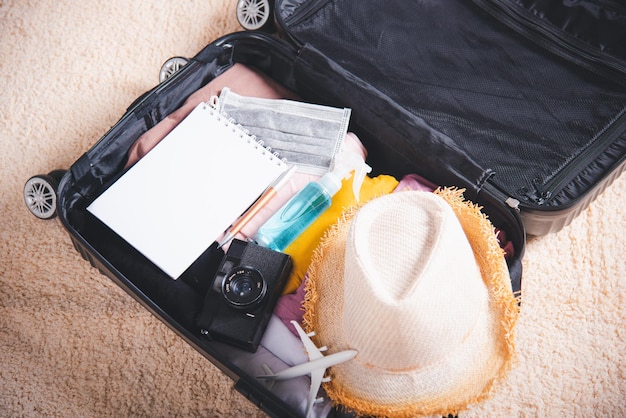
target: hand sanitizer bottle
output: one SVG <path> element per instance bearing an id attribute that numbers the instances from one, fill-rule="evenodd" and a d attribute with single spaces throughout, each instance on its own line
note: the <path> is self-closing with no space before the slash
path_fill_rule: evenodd
<path id="1" fill-rule="evenodd" d="M 342 180 L 349 177 L 354 170 L 353 191 L 356 199 L 359 199 L 360 189 L 365 176 L 371 169 L 358 154 L 347 152 L 337 160 L 335 168 L 322 176 L 318 181 L 309 183 L 299 192 L 288 201 L 269 219 L 260 227 L 253 240 L 259 245 L 277 251 L 282 251 L 288 246 L 326 210 L 331 206 L 333 196 L 342 188 Z"/>

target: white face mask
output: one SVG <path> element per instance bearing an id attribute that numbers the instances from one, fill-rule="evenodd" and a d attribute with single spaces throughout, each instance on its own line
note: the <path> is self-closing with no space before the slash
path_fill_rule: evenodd
<path id="1" fill-rule="evenodd" d="M 335 158 L 342 146 L 348 127 L 351 110 L 281 99 L 267 99 L 241 96 L 224 87 L 219 97 L 217 104 L 218 109 L 246 129 L 266 146 L 271 148 L 290 164 L 298 164 L 300 172 L 317 175 L 321 175 L 333 168 Z"/>

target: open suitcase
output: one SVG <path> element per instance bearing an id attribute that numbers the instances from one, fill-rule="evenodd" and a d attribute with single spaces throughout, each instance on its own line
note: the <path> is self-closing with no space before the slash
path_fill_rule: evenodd
<path id="1" fill-rule="evenodd" d="M 190 281 L 172 280 L 117 235 L 93 219 L 85 208 L 123 171 L 129 150 L 137 138 L 179 107 L 193 93 L 237 62 L 266 74 L 307 101 L 352 109 L 351 128 L 369 150 L 368 162 L 376 172 L 399 177 L 414 172 L 439 185 L 450 185 L 466 189 L 465 197 L 481 205 L 495 226 L 506 233 L 516 251 L 508 262 L 514 292 L 521 292 L 521 266 L 526 234 L 541 235 L 562 229 L 626 168 L 626 8 L 615 0 L 568 2 L 497 0 L 418 2 L 394 1 L 279 0 L 273 5 L 278 33 L 237 32 L 218 39 L 202 50 L 172 76 L 136 100 L 116 124 L 61 177 L 57 190 L 57 211 L 78 252 L 233 379 L 237 390 L 272 416 L 300 416 L 298 410 L 230 361 L 223 347 L 203 337 L 195 322 L 204 300 L 203 290 Z M 193 265 L 194 277 L 213 277 L 219 255 L 216 251 Z"/>

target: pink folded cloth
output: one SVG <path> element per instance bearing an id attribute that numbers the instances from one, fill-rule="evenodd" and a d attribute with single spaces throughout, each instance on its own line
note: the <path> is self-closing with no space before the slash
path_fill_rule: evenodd
<path id="1" fill-rule="evenodd" d="M 126 167 L 131 166 L 146 154 L 182 121 L 198 104 L 209 101 L 211 97 L 219 95 L 222 89 L 227 86 L 234 92 L 241 95 L 263 98 L 272 98 L 277 99 L 281 98 L 297 100 L 297 95 L 263 74 L 240 64 L 234 64 L 232 67 L 192 94 L 180 108 L 170 114 L 138 138 L 129 151 Z"/>

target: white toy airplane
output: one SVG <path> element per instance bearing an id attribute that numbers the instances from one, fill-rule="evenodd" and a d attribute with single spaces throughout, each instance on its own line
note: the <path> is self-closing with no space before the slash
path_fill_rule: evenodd
<path id="1" fill-rule="evenodd" d="M 354 358 L 358 352 L 355 350 L 345 350 L 325 356 L 321 352 L 327 350 L 327 346 L 317 348 L 310 338 L 316 334 L 312 333 L 307 334 L 296 321 L 291 321 L 297 331 L 308 354 L 309 361 L 291 367 L 274 374 L 266 365 L 266 370 L 270 374 L 258 376 L 258 378 L 272 380 L 285 380 L 305 375 L 310 375 L 311 381 L 306 417 L 310 417 L 311 412 L 315 403 L 321 402 L 323 398 L 317 398 L 317 394 L 322 382 L 327 382 L 331 379 L 324 377 L 325 370 L 329 367 L 336 365 Z"/>

